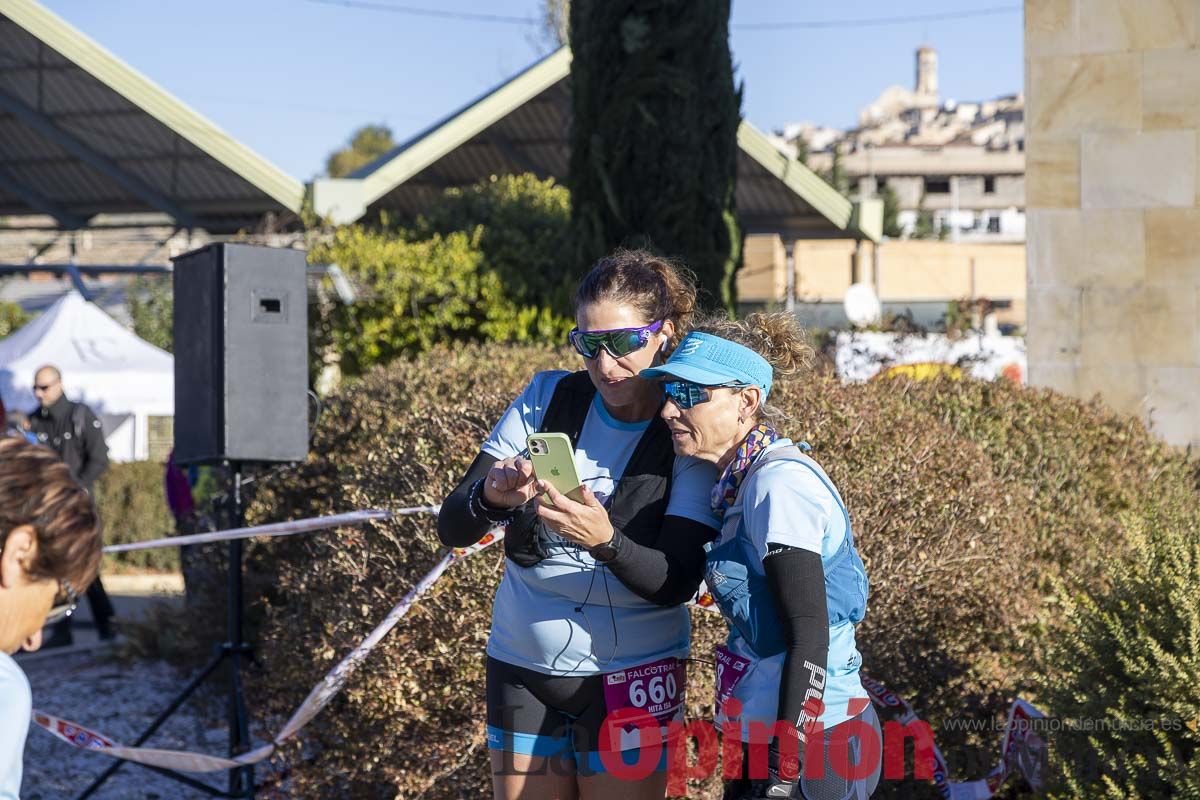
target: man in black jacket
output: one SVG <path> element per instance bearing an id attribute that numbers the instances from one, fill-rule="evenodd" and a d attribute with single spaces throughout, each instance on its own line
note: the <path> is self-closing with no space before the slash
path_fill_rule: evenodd
<path id="1" fill-rule="evenodd" d="M 91 494 L 96 480 L 108 467 L 107 447 L 99 419 L 86 405 L 69 401 L 64 395 L 60 370 L 48 364 L 39 369 L 35 375 L 34 392 L 41 406 L 29 416 L 30 429 L 40 443 L 56 451 L 67 466 L 73 478 Z M 86 591 L 98 634 L 103 641 L 113 638 L 112 622 L 113 608 L 98 576 Z M 67 617 L 55 626 L 54 633 L 44 646 L 51 647 L 72 644 L 71 618 Z"/>

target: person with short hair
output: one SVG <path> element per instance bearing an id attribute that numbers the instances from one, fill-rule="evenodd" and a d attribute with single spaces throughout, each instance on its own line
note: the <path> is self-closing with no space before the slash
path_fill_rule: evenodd
<path id="1" fill-rule="evenodd" d="M 41 406 L 29 416 L 29 429 L 39 442 L 56 452 L 66 465 L 71 475 L 90 495 L 96 481 L 108 466 L 108 451 L 100 420 L 87 405 L 70 401 L 65 396 L 61 371 L 53 365 L 45 365 L 36 371 L 33 390 Z M 101 640 L 111 640 L 116 635 L 112 624 L 113 606 L 98 576 L 90 585 L 87 595 L 97 633 Z M 66 617 L 57 625 L 47 647 L 66 646 L 72 644 L 71 618 Z"/>
<path id="2" fill-rule="evenodd" d="M 31 692 L 28 680 L 11 655 L 21 649 L 38 650 L 44 626 L 59 617 L 68 617 L 74 609 L 77 595 L 95 579 L 101 558 L 101 526 L 92 501 L 54 452 L 14 436 L 0 438 L 0 800 L 16 800 L 20 792 L 24 746 L 31 714 Z"/>
<path id="3" fill-rule="evenodd" d="M 750 314 L 743 321 L 714 316 L 697 324 L 664 364 L 641 371 L 642 378 L 662 381 L 666 402 L 661 413 L 669 428 L 676 457 L 694 457 L 713 463 L 722 474 L 712 489 L 711 505 L 724 521 L 720 536 L 707 545 L 706 583 L 731 630 L 726 645 L 717 649 L 718 718 L 724 727 L 740 728 L 744 750 L 740 777 L 726 782 L 724 800 L 771 798 L 865 800 L 879 784 L 881 741 L 879 722 L 859 676 L 861 661 L 854 630 L 866 614 L 868 578 L 856 548 L 849 514 L 837 489 L 821 467 L 774 427 L 784 414 L 767 402 L 776 380 L 800 373 L 811 361 L 811 351 L 793 314 Z M 771 737 L 765 764 L 754 762 L 755 733 Z M 829 744 L 844 735 L 845 749 Z"/>

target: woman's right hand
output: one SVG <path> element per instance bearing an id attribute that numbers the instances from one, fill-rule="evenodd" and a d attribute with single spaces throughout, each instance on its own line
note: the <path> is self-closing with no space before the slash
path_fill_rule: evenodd
<path id="1" fill-rule="evenodd" d="M 538 494 L 532 461 L 518 456 L 500 461 L 494 464 L 483 482 L 483 496 L 488 505 L 498 508 L 515 508 L 532 500 Z"/>

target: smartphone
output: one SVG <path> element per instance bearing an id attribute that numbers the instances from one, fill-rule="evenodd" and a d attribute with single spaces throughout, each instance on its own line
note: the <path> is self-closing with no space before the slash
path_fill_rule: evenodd
<path id="1" fill-rule="evenodd" d="M 562 433 L 535 433 L 529 435 L 527 439 L 528 452 L 537 477 L 551 484 L 561 493 L 578 502 L 582 502 L 581 485 L 573 455 L 573 449 L 569 437 Z"/>

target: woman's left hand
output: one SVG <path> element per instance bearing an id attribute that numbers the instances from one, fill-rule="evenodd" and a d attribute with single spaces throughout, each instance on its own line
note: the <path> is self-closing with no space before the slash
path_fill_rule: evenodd
<path id="1" fill-rule="evenodd" d="M 582 503 L 562 494 L 548 482 L 538 480 L 538 490 L 545 493 L 537 498 L 537 514 L 549 528 L 564 538 L 590 549 L 611 541 L 614 533 L 607 511 L 588 488 L 582 486 L 579 491 Z"/>

